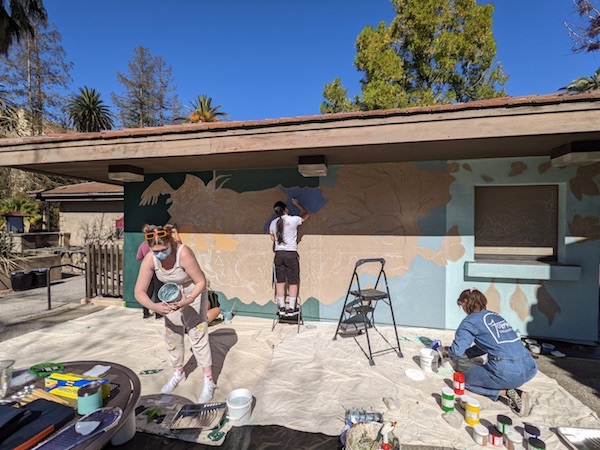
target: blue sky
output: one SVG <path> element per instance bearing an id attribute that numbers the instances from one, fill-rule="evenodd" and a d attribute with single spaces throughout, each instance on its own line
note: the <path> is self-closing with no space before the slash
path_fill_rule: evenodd
<path id="1" fill-rule="evenodd" d="M 116 80 L 116 71 L 124 72 L 136 46 L 146 46 L 153 55 L 163 57 L 171 65 L 180 101 L 187 106 L 198 94 L 206 94 L 228 114 L 230 120 L 249 120 L 319 114 L 324 85 L 339 76 L 352 97 L 360 92 L 359 80 L 361 76 L 353 66 L 355 38 L 366 25 L 376 26 L 382 20 L 389 24 L 394 15 L 390 0 L 221 0 L 217 1 L 195 0 L 107 0 L 100 2 L 81 0 L 44 0 L 50 19 L 61 33 L 68 60 L 73 62 L 73 91 L 84 85 L 97 89 L 109 105 L 111 92 L 122 92 Z M 507 94 L 513 96 L 552 93 L 579 76 L 590 76 L 600 65 L 600 54 L 574 54 L 564 21 L 575 22 L 577 18 L 571 0 L 496 0 L 493 20 L 498 52 L 497 57 L 510 77 L 506 86 Z"/>

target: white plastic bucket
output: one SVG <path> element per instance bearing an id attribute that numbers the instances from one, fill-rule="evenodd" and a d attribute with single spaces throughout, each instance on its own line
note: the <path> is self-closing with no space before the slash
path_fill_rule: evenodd
<path id="1" fill-rule="evenodd" d="M 251 392 L 247 389 L 241 388 L 232 391 L 227 395 L 226 403 L 228 410 L 228 418 L 233 426 L 242 426 L 249 422 L 251 415 L 252 401 L 253 397 Z"/>
<path id="2" fill-rule="evenodd" d="M 433 367 L 434 357 L 438 356 L 438 352 L 428 348 L 424 348 L 420 350 L 420 356 L 419 358 L 420 362 L 420 366 L 423 371 L 431 373 L 433 372 Z"/>

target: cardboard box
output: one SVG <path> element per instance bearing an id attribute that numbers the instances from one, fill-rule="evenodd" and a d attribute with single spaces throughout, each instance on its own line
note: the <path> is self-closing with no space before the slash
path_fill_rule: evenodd
<path id="1" fill-rule="evenodd" d="M 53 373 L 44 379 L 44 387 L 47 392 L 63 397 L 76 400 L 78 391 L 81 387 L 92 382 L 99 382 L 102 386 L 102 397 L 105 398 L 110 395 L 110 384 L 108 379 L 89 377 L 72 373 L 62 374 L 64 373 Z"/>

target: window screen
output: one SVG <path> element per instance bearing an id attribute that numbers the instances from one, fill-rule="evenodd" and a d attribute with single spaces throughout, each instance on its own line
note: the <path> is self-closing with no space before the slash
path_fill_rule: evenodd
<path id="1" fill-rule="evenodd" d="M 558 185 L 537 185 L 535 186 L 483 186 L 475 188 L 475 258 L 480 260 L 484 259 L 497 260 L 522 260 L 557 261 L 558 225 Z"/>

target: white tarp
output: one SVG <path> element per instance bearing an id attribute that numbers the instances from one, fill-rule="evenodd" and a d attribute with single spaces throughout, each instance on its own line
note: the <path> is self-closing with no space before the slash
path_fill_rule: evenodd
<path id="1" fill-rule="evenodd" d="M 423 346 L 419 338 L 440 339 L 445 346 L 451 343 L 453 332 L 418 328 L 398 328 L 404 358 L 400 358 L 393 352 L 376 356 L 372 367 L 353 338 L 333 339 L 336 323 L 310 323 L 311 327 L 302 326 L 298 334 L 296 326 L 280 324 L 271 330 L 272 320 L 236 316 L 230 325 L 220 324 L 210 327 L 214 369 L 218 385 L 214 401 L 224 401 L 228 392 L 241 387 L 249 389 L 257 400 L 249 425 L 279 425 L 302 431 L 338 435 L 342 429 L 345 410 L 354 407 L 385 413 L 386 417 L 398 422 L 395 431 L 402 443 L 455 448 L 480 448 L 471 438 L 470 428 L 464 421 L 458 430 L 443 421 L 440 403 L 441 388 L 451 385 L 452 372 L 444 369 L 426 376 L 423 381 L 413 381 L 404 374 L 407 369 L 419 369 L 418 353 Z M 142 370 L 165 369 L 155 374 L 140 376 L 143 395 L 157 394 L 171 374 L 164 345 L 162 320 L 142 319 L 141 310 L 111 307 L 102 311 L 59 325 L 37 331 L 2 342 L 0 358 L 16 359 L 15 368 L 27 368 L 37 363 L 94 360 L 123 364 L 139 374 Z M 540 428 L 548 449 L 564 449 L 553 430 L 557 427 L 600 428 L 599 416 L 546 376 L 540 373 L 524 387 L 532 397 L 532 412 L 527 418 L 517 418 L 506 404 L 473 394 L 481 403 L 481 418 L 484 425 L 494 424 L 499 413 L 511 417 L 519 431 L 525 421 Z M 173 392 L 194 402 L 202 389 L 202 372 L 192 360 L 186 368 L 191 371 L 186 381 Z M 374 351 L 387 348 L 387 343 L 372 329 L 369 334 Z M 388 412 L 383 397 L 393 397 L 401 408 Z M 390 343 L 396 342 L 392 327 L 380 327 L 381 331 Z M 358 340 L 366 351 L 366 336 L 359 336 Z"/>

